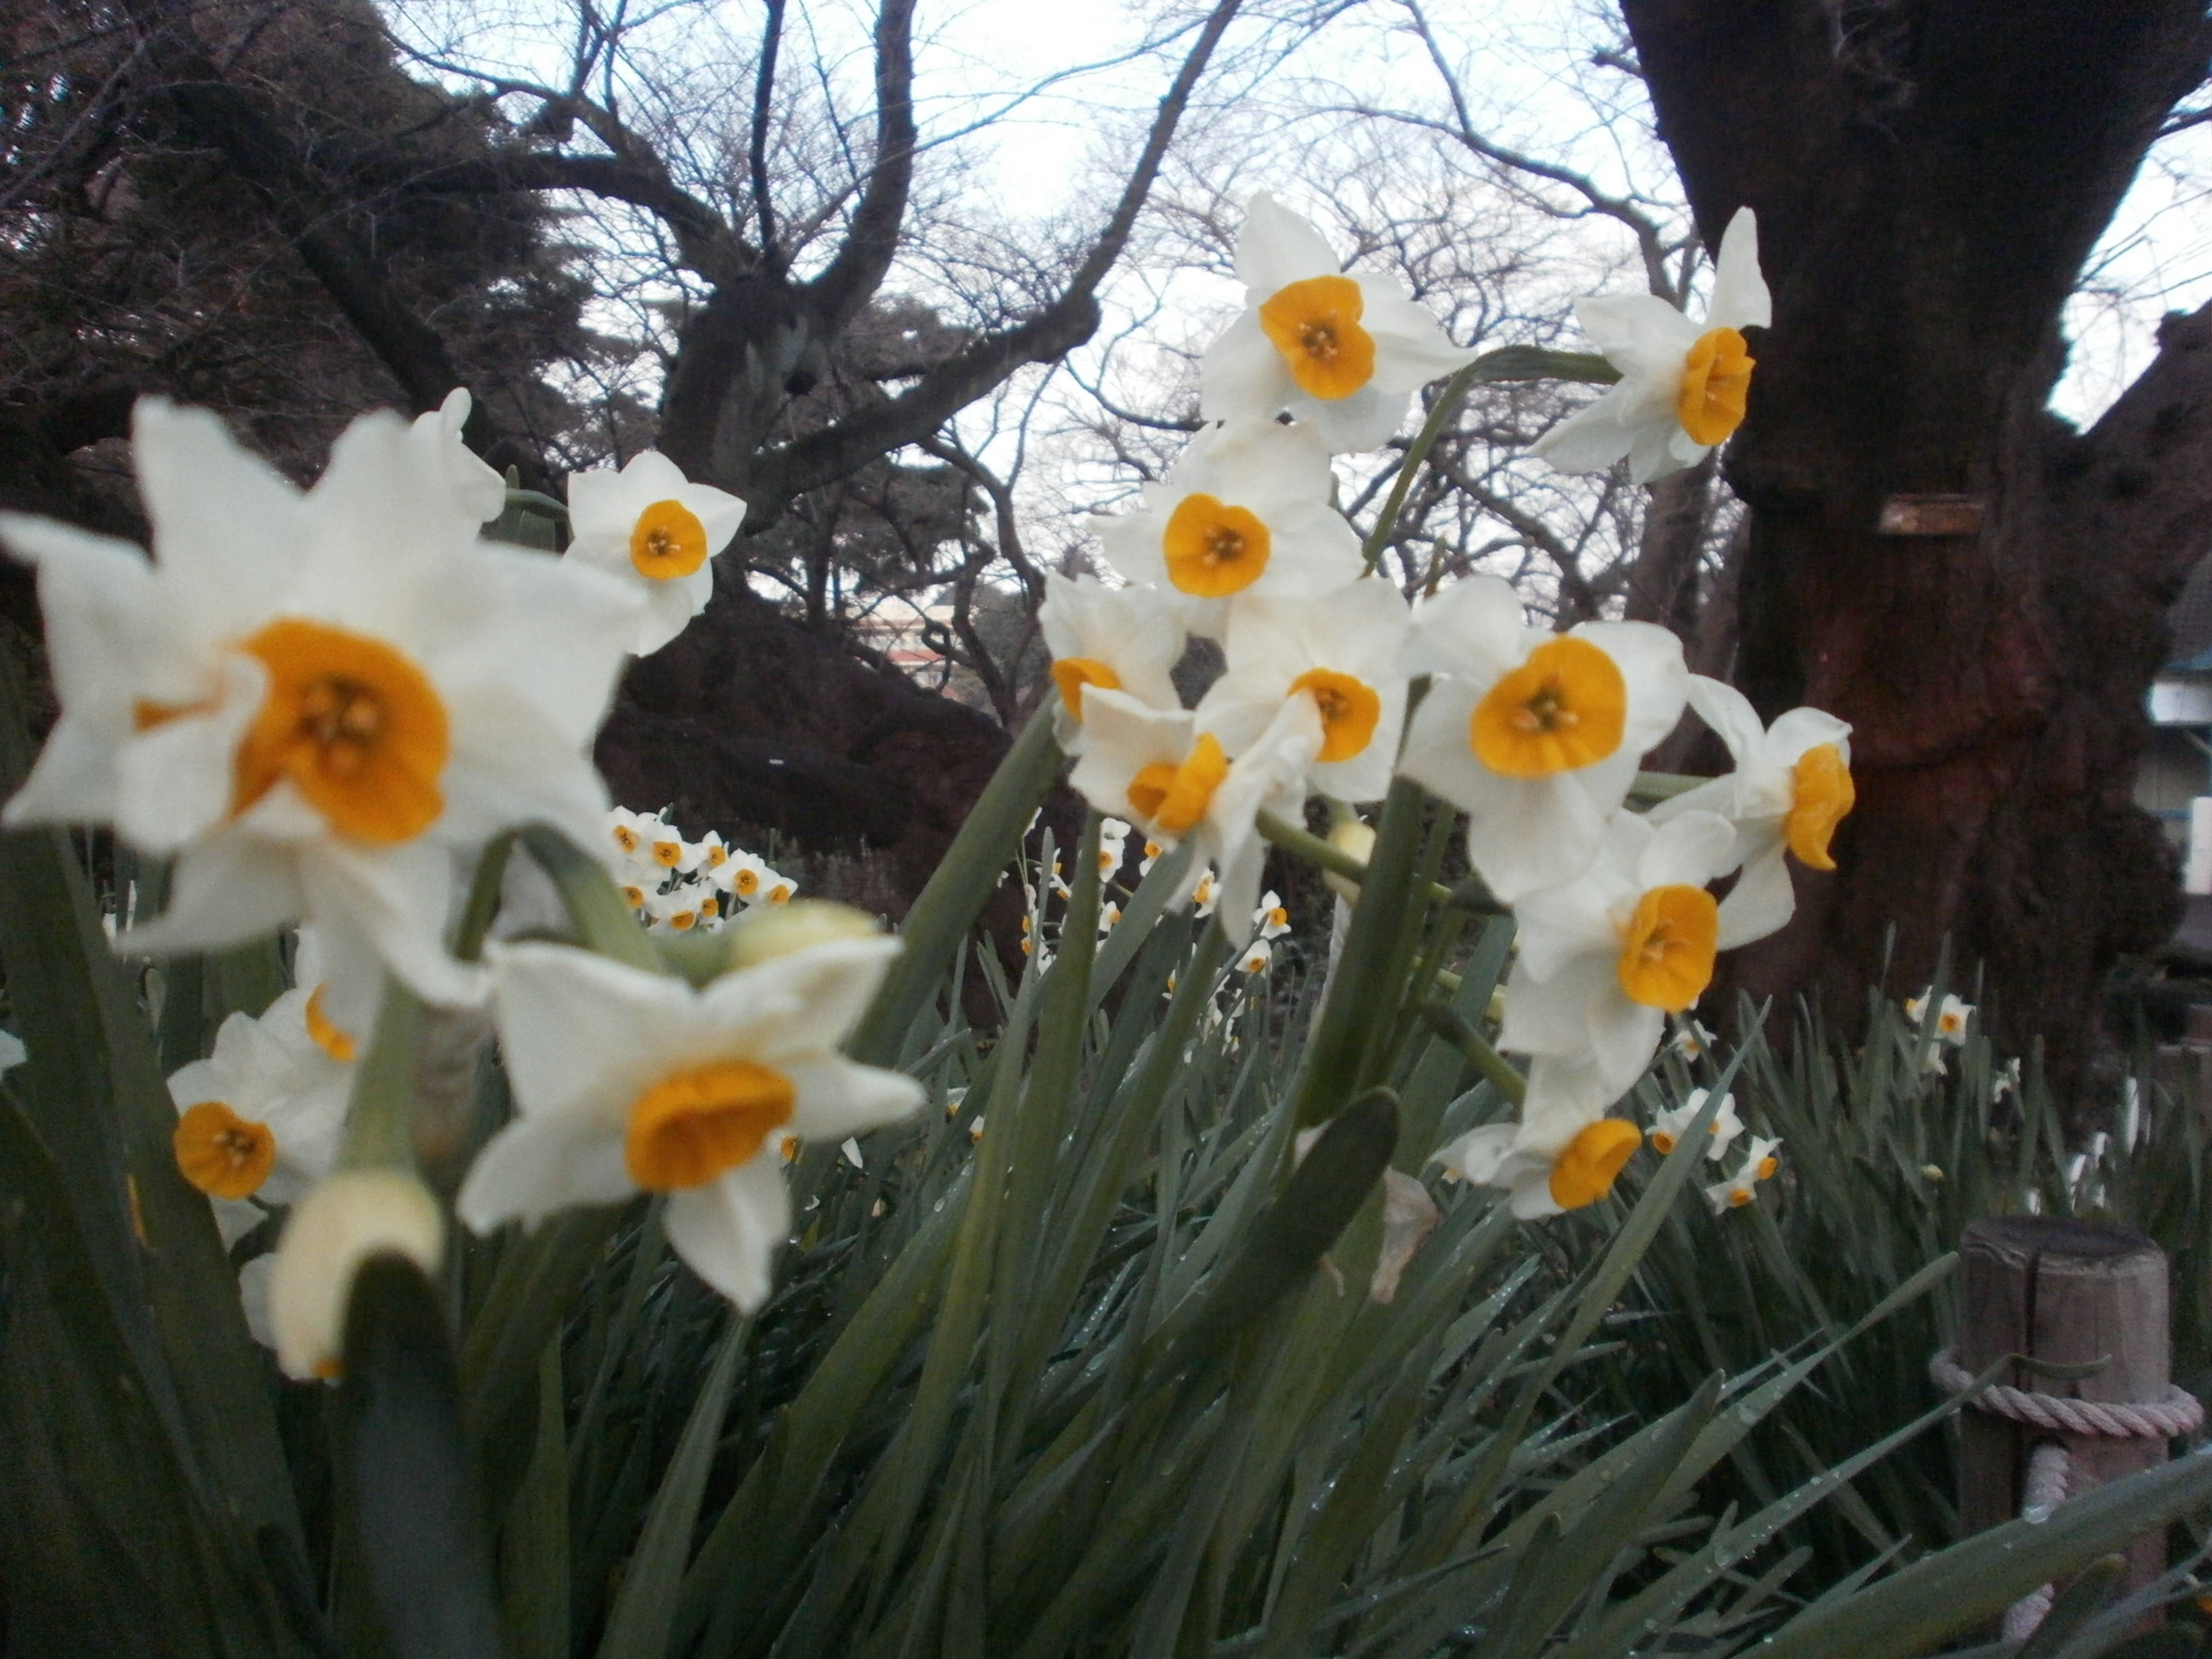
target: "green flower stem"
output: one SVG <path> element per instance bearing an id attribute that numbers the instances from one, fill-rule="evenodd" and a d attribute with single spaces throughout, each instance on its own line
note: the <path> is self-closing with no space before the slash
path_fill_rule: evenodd
<path id="1" fill-rule="evenodd" d="M 1419 1012 L 1438 1036 L 1459 1049 L 1477 1070 L 1516 1106 L 1524 1102 L 1527 1086 L 1525 1078 L 1480 1036 L 1472 1024 L 1447 1004 L 1434 999 L 1426 999 L 1419 1006 Z M 1440 974 L 1437 977 L 1440 984 L 1447 975 Z"/>
<path id="2" fill-rule="evenodd" d="M 522 826 L 514 836 L 555 884 L 582 943 L 589 949 L 633 967 L 661 974 L 671 970 L 623 900 L 622 895 L 603 866 L 557 830 L 545 823 Z"/>
<path id="3" fill-rule="evenodd" d="M 501 885 L 515 839 L 515 832 L 507 830 L 494 837 L 483 849 L 458 926 L 453 946 L 453 957 L 464 962 L 479 961 L 484 940 L 496 912 Z"/>
<path id="4" fill-rule="evenodd" d="M 413 1140 L 413 1115 L 421 1040 L 427 1023 L 424 1005 L 402 982 L 386 974 L 376 1024 L 352 1086 L 337 1162 L 340 1168 L 386 1168 L 412 1171 L 417 1167 Z"/>
<path id="5" fill-rule="evenodd" d="M 1362 550 L 1367 571 L 1373 572 L 1395 531 L 1399 513 L 1424 462 L 1473 385 L 1559 379 L 1607 385 L 1619 380 L 1620 373 L 1605 357 L 1594 354 L 1559 352 L 1517 345 L 1487 352 L 1452 375 L 1434 403 L 1422 428 L 1405 454 L 1382 509 Z"/>
<path id="6" fill-rule="evenodd" d="M 1367 863 L 1271 813 L 1261 811 L 1255 820 L 1261 836 L 1273 845 L 1317 866 L 1357 883 L 1364 882 Z M 1431 903 L 1449 905 L 1478 915 L 1506 915 L 1510 910 L 1488 893 L 1477 878 L 1470 878 L 1450 888 L 1434 882 L 1426 884 L 1424 896 Z"/>
<path id="7" fill-rule="evenodd" d="M 1640 770 L 1635 776 L 1629 792 L 1629 800 L 1651 804 L 1673 798 L 1711 780 L 1692 775 Z"/>
<path id="8" fill-rule="evenodd" d="M 1414 441 L 1405 453 L 1382 508 L 1362 549 L 1366 572 L 1372 574 L 1395 531 L 1399 516 L 1412 484 L 1444 428 L 1455 417 L 1468 389 L 1480 376 L 1484 360 L 1480 358 L 1456 372 L 1446 383 Z"/>

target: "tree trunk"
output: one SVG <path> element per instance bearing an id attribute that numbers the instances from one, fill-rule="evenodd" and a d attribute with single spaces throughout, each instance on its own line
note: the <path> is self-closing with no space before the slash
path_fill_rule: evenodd
<path id="1" fill-rule="evenodd" d="M 1948 935 L 1960 966 L 1984 965 L 1998 1042 L 2016 1052 L 2040 1034 L 2061 1089 L 2072 1085 L 2094 1041 L 2098 981 L 2115 955 L 2160 943 L 2177 912 L 2172 864 L 2154 823 L 2131 805 L 2132 770 L 2148 730 L 2142 696 L 2163 654 L 2163 612 L 2212 537 L 2212 315 L 2168 320 L 2158 362 L 2093 430 L 2079 434 L 2045 412 L 2063 357 L 2058 313 L 2167 111 L 2202 79 L 2212 40 L 2200 0 L 1953 0 L 1839 4 L 1829 0 L 1623 0 L 1660 122 L 1710 245 L 1740 204 L 1757 210 L 1776 323 L 1760 336 L 1750 411 L 1725 468 L 1751 514 L 1741 589 L 1738 682 L 1766 716 L 1808 702 L 1850 720 L 1859 805 L 1838 837 L 1835 875 L 1801 872 L 1793 925 L 1735 963 L 1723 993 L 1815 994 L 1847 1018 L 1870 983 L 1894 998 L 1924 984 Z M 1885 504 L 1930 493 L 1968 497 L 1970 526 L 1922 521 L 1920 535 L 1885 532 Z"/>

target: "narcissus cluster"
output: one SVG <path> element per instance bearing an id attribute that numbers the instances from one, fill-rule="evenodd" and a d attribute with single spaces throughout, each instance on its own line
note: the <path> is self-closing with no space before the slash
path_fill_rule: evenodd
<path id="1" fill-rule="evenodd" d="M 1073 781 L 1100 811 L 1132 817 L 1153 848 L 1195 839 L 1191 895 L 1201 914 L 1218 880 L 1218 920 L 1249 968 L 1267 962 L 1252 923 L 1266 851 L 1261 814 L 1301 825 L 1310 797 L 1329 801 L 1341 845 L 1365 831 L 1354 814 L 1405 776 L 1465 814 L 1468 862 L 1518 921 L 1519 953 L 1504 992 L 1499 1046 L 1531 1061 L 1520 1121 L 1480 1128 L 1437 1152 L 1448 1170 L 1505 1188 L 1522 1215 L 1553 1214 L 1603 1195 L 1643 1134 L 1610 1109 L 1642 1077 L 1672 1018 L 1686 1022 L 1712 977 L 1717 953 L 1781 927 L 1794 902 L 1786 857 L 1810 869 L 1832 868 L 1828 842 L 1852 802 L 1846 725 L 1817 710 L 1795 710 L 1765 728 L 1738 693 L 1688 672 L 1676 637 L 1655 624 L 1598 621 L 1559 633 L 1531 625 L 1509 583 L 1481 575 L 1409 599 L 1375 572 L 1341 511 L 1332 456 L 1381 447 L 1399 430 L 1420 386 L 1473 361 L 1390 276 L 1346 271 L 1316 228 L 1264 195 L 1254 198 L 1235 257 L 1248 306 L 1204 354 L 1200 431 L 1131 510 L 1095 521 L 1112 581 L 1055 579 L 1043 613 L 1063 743 L 1078 757 Z M 1638 481 L 1693 462 L 1742 420 L 1753 365 L 1742 331 L 1771 320 L 1747 211 L 1724 237 L 1705 324 L 1650 296 L 1583 301 L 1582 321 L 1622 374 L 1620 383 L 1537 447 L 1567 470 L 1601 469 L 1626 456 Z M 1643 817 L 1627 810 L 1640 759 L 1674 729 L 1692 707 L 1729 745 L 1737 769 Z M 1187 708 L 1169 676 L 1192 635 L 1218 641 L 1226 670 Z"/>

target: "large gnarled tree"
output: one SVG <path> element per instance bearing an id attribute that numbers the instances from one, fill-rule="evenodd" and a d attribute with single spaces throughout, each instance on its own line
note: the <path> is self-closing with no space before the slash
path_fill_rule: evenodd
<path id="1" fill-rule="evenodd" d="M 2212 309 L 2166 321 L 2157 359 L 2102 419 L 2077 433 L 2046 410 L 2063 361 L 2060 309 L 2163 123 L 2203 78 L 2212 37 L 2203 0 L 1622 0 L 1660 124 L 1709 244 L 1739 204 L 1756 208 L 1776 313 L 1763 339 L 1747 420 L 1726 459 L 1726 477 L 1750 508 L 1737 680 L 1765 713 L 1808 702 L 1851 720 L 1859 807 L 1839 839 L 1834 876 L 1800 876 L 1797 921 L 1739 965 L 1736 983 L 1756 993 L 1820 991 L 1839 1012 L 1882 973 L 1886 934 L 1896 929 L 1886 990 L 1908 993 L 1925 980 L 1948 934 L 1961 963 L 1985 962 L 2006 1039 L 2044 1036 L 2062 1081 L 2074 1078 L 2087 1049 L 2100 975 L 2117 953 L 2155 946 L 2176 915 L 2172 864 L 2154 823 L 2130 801 L 2148 684 L 2163 654 L 2163 612 L 2212 538 Z"/>

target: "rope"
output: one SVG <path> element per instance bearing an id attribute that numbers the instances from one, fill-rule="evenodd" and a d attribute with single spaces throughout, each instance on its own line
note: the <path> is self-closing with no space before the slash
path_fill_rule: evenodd
<path id="1" fill-rule="evenodd" d="M 2045 1521 L 2068 1494 L 2071 1457 L 2063 1443 L 2045 1440 L 2033 1449 L 2022 1492 L 2021 1519 L 2034 1524 Z M 2025 1642 L 2041 1626 L 2056 1600 L 2056 1587 L 2048 1582 L 2013 1604 L 2002 1617 L 2001 1637 L 2007 1643 Z"/>
<path id="2" fill-rule="evenodd" d="M 2053 1432 L 2087 1437 L 2168 1438 L 2196 1431 L 2204 1422 L 2204 1408 L 2196 1397 L 2176 1385 L 2167 1385 L 2163 1399 L 2154 1402 L 2107 1402 L 2081 1400 L 1990 1383 L 1977 1394 L 1970 1403 L 1983 1410 Z M 1928 1370 L 1933 1382 L 1948 1394 L 1961 1394 L 1973 1386 L 1976 1378 L 1958 1362 L 1955 1350 L 1947 1348 L 1932 1357 Z"/>
<path id="3" fill-rule="evenodd" d="M 2093 1401 L 1988 1383 L 1967 1402 L 1982 1410 L 2053 1433 L 2090 1437 L 2166 1438 L 2192 1432 L 2203 1424 L 2205 1414 L 2202 1403 L 2187 1391 L 2169 1383 L 2161 1400 L 2150 1402 Z M 2068 1496 L 2071 1456 L 2063 1443 L 2044 1439 L 2033 1447 L 2022 1490 L 2021 1519 L 2033 1523 L 2044 1522 Z M 2003 1616 L 2001 1634 L 2006 1643 L 2023 1642 L 2039 1629 L 2055 1601 L 2055 1585 L 2045 1583 L 2013 1604 Z M 1955 1349 L 1945 1348 L 1930 1358 L 1929 1373 L 1936 1385 L 1948 1394 L 1960 1395 L 1975 1387 L 1977 1378 L 1959 1363 Z"/>

